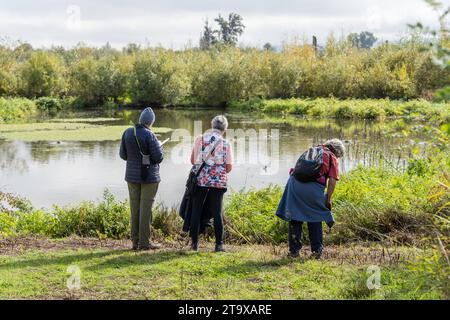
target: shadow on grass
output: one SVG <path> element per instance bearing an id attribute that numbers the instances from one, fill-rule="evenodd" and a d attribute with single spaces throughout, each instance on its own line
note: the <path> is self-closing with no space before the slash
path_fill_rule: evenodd
<path id="1" fill-rule="evenodd" d="M 54 254 L 55 253 L 41 253 L 36 257 L 25 255 L 16 260 L 10 261 L 0 264 L 0 270 L 11 269 L 18 269 L 32 267 L 46 267 L 54 265 L 67 265 L 88 262 L 82 267 L 86 270 L 97 271 L 104 269 L 118 269 L 136 266 L 149 265 L 156 265 L 163 262 L 171 261 L 181 259 L 185 259 L 188 264 L 192 262 L 202 264 L 206 258 L 209 263 L 213 262 L 213 258 L 206 256 L 198 256 L 197 254 L 182 250 L 151 251 L 147 252 L 133 252 L 127 249 L 115 249 L 111 250 L 101 251 L 66 252 Z M 242 263 L 235 263 L 234 259 L 225 262 L 225 265 L 216 267 L 218 272 L 230 274 L 245 274 L 256 273 L 262 271 L 273 271 L 281 267 L 295 263 L 291 258 L 284 257 L 273 260 L 269 259 L 247 260 L 244 258 Z M 303 260 L 294 260 L 303 263 Z M 198 257 L 199 261 L 195 261 Z"/>
<path id="2" fill-rule="evenodd" d="M 224 267 L 218 271 L 231 274 L 241 274 L 258 273 L 262 271 L 268 272 L 273 271 L 284 266 L 292 265 L 294 262 L 303 264 L 305 260 L 299 259 L 294 260 L 287 257 L 283 257 L 275 260 L 270 260 L 266 261 L 262 260 L 256 260 L 258 261 L 253 260 L 238 264 L 228 265 Z"/>
<path id="3" fill-rule="evenodd" d="M 189 258 L 189 252 L 178 250 L 176 251 L 161 251 L 151 252 L 153 251 L 132 254 L 126 255 L 122 255 L 107 259 L 97 264 L 89 266 L 86 270 L 96 270 L 110 268 L 126 268 L 132 266 L 149 265 L 158 264 L 163 262 L 170 261 L 183 258 Z"/>
<path id="4" fill-rule="evenodd" d="M 190 256 L 186 251 L 164 251 L 134 252 L 128 249 L 115 249 L 110 250 L 93 252 L 84 251 L 80 253 L 68 253 L 68 252 L 53 254 L 55 253 L 39 253 L 39 257 L 22 256 L 18 259 L 0 264 L 0 270 L 13 268 L 15 269 L 31 267 L 45 267 L 53 265 L 67 265 L 88 262 L 87 266 L 85 266 L 85 270 L 96 270 L 108 268 L 125 268 L 131 266 L 157 264 L 163 262 Z M 100 259 L 99 263 L 96 262 Z"/>
<path id="5" fill-rule="evenodd" d="M 26 255 L 24 256 L 20 256 L 19 260 L 9 262 L 0 264 L 0 269 L 17 268 L 32 267 L 36 267 L 52 265 L 57 264 L 68 264 L 90 260 L 95 259 L 104 258 L 111 255 L 120 254 L 127 252 L 130 250 L 123 249 L 121 250 L 112 250 L 96 252 L 86 252 L 66 255 L 60 253 L 56 254 L 50 253 L 45 257 L 45 253 L 39 253 L 39 257 L 34 258 L 30 258 Z"/>

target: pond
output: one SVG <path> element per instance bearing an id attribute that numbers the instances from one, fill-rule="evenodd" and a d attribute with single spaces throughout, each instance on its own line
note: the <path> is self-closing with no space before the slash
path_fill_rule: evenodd
<path id="1" fill-rule="evenodd" d="M 182 110 L 174 109 L 160 109 L 155 111 L 157 119 L 156 126 L 173 129 L 159 132 L 159 139 L 173 138 L 164 147 L 165 160 L 160 167 L 162 180 L 157 197 L 157 201 L 167 206 L 175 206 L 180 202 L 190 165 L 189 161 L 191 144 L 195 136 L 209 128 L 211 119 L 217 114 L 225 113 L 229 120 L 231 130 L 228 136 L 234 148 L 235 166 L 229 177 L 230 189 L 236 191 L 253 187 L 262 187 L 271 184 L 284 184 L 288 176 L 288 172 L 300 154 L 311 145 L 336 137 L 345 141 L 347 151 L 346 155 L 340 162 L 341 172 L 347 172 L 357 165 L 371 165 L 378 163 L 398 168 L 403 168 L 410 153 L 410 139 L 398 134 L 388 134 L 389 129 L 399 124 L 374 123 L 363 121 L 353 121 L 339 122 L 330 119 L 310 120 L 292 117 L 286 118 L 211 109 Z M 105 188 L 120 199 L 126 199 L 128 192 L 124 179 L 125 163 L 118 156 L 120 134 L 115 133 L 109 140 L 93 141 L 60 141 L 56 138 L 51 141 L 30 141 L 16 140 L 14 132 L 8 139 L 0 140 L 0 190 L 15 193 L 30 199 L 35 206 L 50 208 L 53 204 L 64 205 L 89 200 L 100 200 Z M 75 118 L 86 118 L 85 123 L 100 125 L 128 125 L 139 118 L 139 110 L 123 110 L 114 114 L 113 119 L 105 118 L 104 112 L 92 111 L 67 116 Z"/>

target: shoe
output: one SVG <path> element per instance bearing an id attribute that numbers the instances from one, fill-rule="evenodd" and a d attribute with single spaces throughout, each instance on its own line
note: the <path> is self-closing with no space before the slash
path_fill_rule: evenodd
<path id="1" fill-rule="evenodd" d="M 300 255 L 298 251 L 296 252 L 290 252 L 288 253 L 288 257 L 292 258 L 296 258 L 300 256 L 298 255 Z"/>
<path id="2" fill-rule="evenodd" d="M 215 252 L 226 252 L 226 251 L 223 246 L 223 244 L 216 244 L 215 248 Z"/>
<path id="3" fill-rule="evenodd" d="M 314 251 L 316 252 L 312 252 L 311 257 L 312 257 L 318 260 L 321 259 L 322 253 L 322 251 Z"/>
<path id="4" fill-rule="evenodd" d="M 150 243 L 149 246 L 141 247 L 138 248 L 139 251 L 143 251 L 156 250 L 161 248 L 161 246 L 156 244 Z"/>
<path id="5" fill-rule="evenodd" d="M 161 245 L 155 243 L 151 243 L 150 242 L 149 247 L 151 250 L 156 250 L 161 249 Z"/>
<path id="6" fill-rule="evenodd" d="M 198 251 L 198 243 L 192 243 L 191 246 L 191 250 L 194 251 Z"/>

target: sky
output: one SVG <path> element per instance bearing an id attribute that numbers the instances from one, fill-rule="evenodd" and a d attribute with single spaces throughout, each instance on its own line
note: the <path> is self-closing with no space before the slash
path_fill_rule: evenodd
<path id="1" fill-rule="evenodd" d="M 48 47 L 55 45 L 70 47 L 80 42 L 90 45 L 101 46 L 108 42 L 115 48 L 120 48 L 131 42 L 146 45 L 180 49 L 188 45 L 197 46 L 205 20 L 212 22 L 218 14 L 227 15 L 231 12 L 239 13 L 243 18 L 246 29 L 240 40 L 240 45 L 251 46 L 261 46 L 268 42 L 278 47 L 283 41 L 310 40 L 313 35 L 317 36 L 320 44 L 324 43 L 328 35 L 332 33 L 337 37 L 351 32 L 372 31 L 378 39 L 393 41 L 405 35 L 407 31 L 407 23 L 415 23 L 420 21 L 426 25 L 436 26 L 437 14 L 422 0 L 232 0 L 95 0 L 0 0 L 0 38 L 7 41 L 26 41 L 37 47 Z M 446 5 L 450 5 L 450 0 L 441 0 Z"/>

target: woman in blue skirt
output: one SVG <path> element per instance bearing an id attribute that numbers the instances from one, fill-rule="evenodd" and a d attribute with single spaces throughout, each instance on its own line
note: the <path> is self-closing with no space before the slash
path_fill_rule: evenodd
<path id="1" fill-rule="evenodd" d="M 295 178 L 293 170 L 291 170 L 290 176 L 283 195 L 277 210 L 277 216 L 284 220 L 289 222 L 288 236 L 289 242 L 289 252 L 290 256 L 295 257 L 299 256 L 299 252 L 302 247 L 302 226 L 305 221 L 308 225 L 308 230 L 313 256 L 317 258 L 321 258 L 323 247 L 323 239 L 322 222 L 326 222 L 330 228 L 334 223 L 334 221 L 331 210 L 331 200 L 336 184 L 339 179 L 339 167 L 337 159 L 343 157 L 345 150 L 344 144 L 339 139 L 332 139 L 317 148 L 321 148 L 321 164 L 319 177 L 313 181 L 309 182 L 302 182 Z"/>

